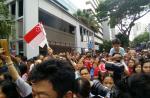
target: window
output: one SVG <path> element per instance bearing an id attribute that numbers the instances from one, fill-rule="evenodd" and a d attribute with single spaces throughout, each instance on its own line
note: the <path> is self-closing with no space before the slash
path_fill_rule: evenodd
<path id="1" fill-rule="evenodd" d="M 16 5 L 17 4 L 13 3 L 11 5 L 11 15 L 15 16 Z"/>
<path id="2" fill-rule="evenodd" d="M 18 13 L 19 17 L 23 16 L 23 0 L 19 0 L 18 5 L 19 3 L 18 7 L 19 5 Z"/>
<path id="3" fill-rule="evenodd" d="M 58 30 L 72 34 L 74 34 L 75 28 L 76 27 L 71 24 L 53 15 L 41 9 L 39 11 L 39 22 L 42 22 L 43 24 Z"/>
<path id="4" fill-rule="evenodd" d="M 19 55 L 22 55 L 22 57 L 24 53 L 23 50 L 23 40 L 20 40 L 18 43 L 19 49 L 18 47 L 19 51 Z"/>
<path id="5" fill-rule="evenodd" d="M 69 31 L 71 34 L 75 34 L 75 27 L 73 25 L 69 25 Z"/>
<path id="6" fill-rule="evenodd" d="M 84 34 L 83 37 L 83 41 L 88 41 L 88 39 L 87 30 L 85 29 L 83 29 Z"/>
<path id="7" fill-rule="evenodd" d="M 80 25 L 80 31 L 81 41 L 83 41 L 83 37 L 82 28 Z"/>

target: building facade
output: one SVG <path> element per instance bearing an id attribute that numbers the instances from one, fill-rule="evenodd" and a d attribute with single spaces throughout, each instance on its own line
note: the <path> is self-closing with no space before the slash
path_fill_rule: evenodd
<path id="1" fill-rule="evenodd" d="M 67 11 L 67 7 L 60 6 L 60 2 L 54 2 L 57 0 L 7 0 L 6 3 L 8 4 L 11 15 L 13 15 L 15 20 L 15 27 L 16 29 L 14 33 L 17 35 L 11 40 L 13 46 L 14 44 L 17 51 L 17 54 L 19 54 L 27 56 L 28 59 L 39 55 L 40 51 L 43 50 L 38 47 L 34 49 L 33 49 L 27 44 L 23 41 L 23 36 L 30 30 L 39 22 L 42 22 L 46 31 L 47 35 L 46 35 L 50 45 L 54 50 L 55 51 L 61 50 L 62 48 L 71 49 L 73 49 L 72 48 L 81 53 L 82 50 L 89 49 L 89 44 L 88 46 L 89 40 L 93 42 L 91 43 L 94 43 L 94 32 L 87 27 L 81 23 L 80 23 L 78 19 L 77 19 L 73 16 Z M 60 52 L 64 52 L 66 51 L 62 51 Z M 55 49 L 58 48 L 59 46 L 59 49 Z"/>
<path id="2" fill-rule="evenodd" d="M 95 50 L 99 50 L 99 44 L 102 44 L 103 42 L 103 36 L 102 25 L 103 24 L 99 23 L 100 29 L 99 27 L 99 32 L 95 32 L 94 34 L 94 38 L 95 46 L 94 45 L 95 49 Z M 100 2 L 98 1 L 100 0 L 87 0 L 86 3 L 86 10 L 90 13 L 94 15 L 98 14 L 96 13 L 96 9 L 98 6 Z M 96 22 L 97 20 L 97 18 L 95 17 Z"/>
<path id="3" fill-rule="evenodd" d="M 146 32 L 150 32 L 150 23 L 149 23 L 146 28 Z"/>
<path id="4" fill-rule="evenodd" d="M 130 38 L 131 42 L 134 38 L 141 34 L 145 32 L 146 30 L 147 25 L 140 22 L 138 22 L 136 23 L 135 24 L 132 28 L 131 31 L 130 35 L 131 33 Z"/>

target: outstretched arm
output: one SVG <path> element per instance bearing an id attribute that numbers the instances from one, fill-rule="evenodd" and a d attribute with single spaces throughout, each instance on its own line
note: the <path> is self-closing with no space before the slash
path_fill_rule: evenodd
<path id="1" fill-rule="evenodd" d="M 13 80 L 15 80 L 15 82 L 18 88 L 19 92 L 22 97 L 25 97 L 31 94 L 32 94 L 32 87 L 22 79 L 14 66 L 13 62 L 12 61 L 10 56 L 6 56 L 5 58 L 8 68 L 8 70 Z"/>

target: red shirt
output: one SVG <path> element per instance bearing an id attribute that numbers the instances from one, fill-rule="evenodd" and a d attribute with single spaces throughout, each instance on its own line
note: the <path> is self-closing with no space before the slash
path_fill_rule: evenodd
<path id="1" fill-rule="evenodd" d="M 105 64 L 103 63 L 101 64 L 97 67 L 95 68 L 94 72 L 94 76 L 98 76 L 98 72 L 100 71 L 101 72 L 106 72 L 107 70 L 105 68 Z"/>
<path id="2" fill-rule="evenodd" d="M 86 59 L 83 61 L 85 68 L 86 66 L 89 71 L 90 71 L 90 70 L 92 67 L 93 66 L 90 60 L 88 59 Z"/>
<path id="3" fill-rule="evenodd" d="M 133 68 L 132 67 L 128 67 L 129 71 L 130 76 L 133 72 Z"/>

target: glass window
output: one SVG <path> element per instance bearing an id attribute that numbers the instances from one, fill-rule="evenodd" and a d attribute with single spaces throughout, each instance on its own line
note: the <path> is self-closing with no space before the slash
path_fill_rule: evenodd
<path id="1" fill-rule="evenodd" d="M 19 55 L 22 55 L 22 57 L 24 53 L 23 50 L 24 52 L 23 47 L 23 40 L 20 40 L 18 43 L 19 49 L 18 47 L 19 51 Z"/>
<path id="2" fill-rule="evenodd" d="M 16 5 L 17 4 L 13 3 L 11 5 L 11 15 L 14 15 L 15 17 L 15 13 Z"/>
<path id="3" fill-rule="evenodd" d="M 75 26 L 74 26 L 67 22 L 49 13 L 41 9 L 39 11 L 39 22 L 42 22 L 43 24 L 56 29 L 58 30 L 72 34 L 75 34 L 73 33 L 75 30 Z"/>
<path id="4" fill-rule="evenodd" d="M 81 41 L 83 41 L 83 36 L 82 27 L 80 25 L 80 31 Z"/>
<path id="5" fill-rule="evenodd" d="M 23 16 L 23 0 L 19 0 L 19 1 L 18 5 L 19 3 L 18 7 L 19 5 L 18 13 L 19 17 Z"/>

